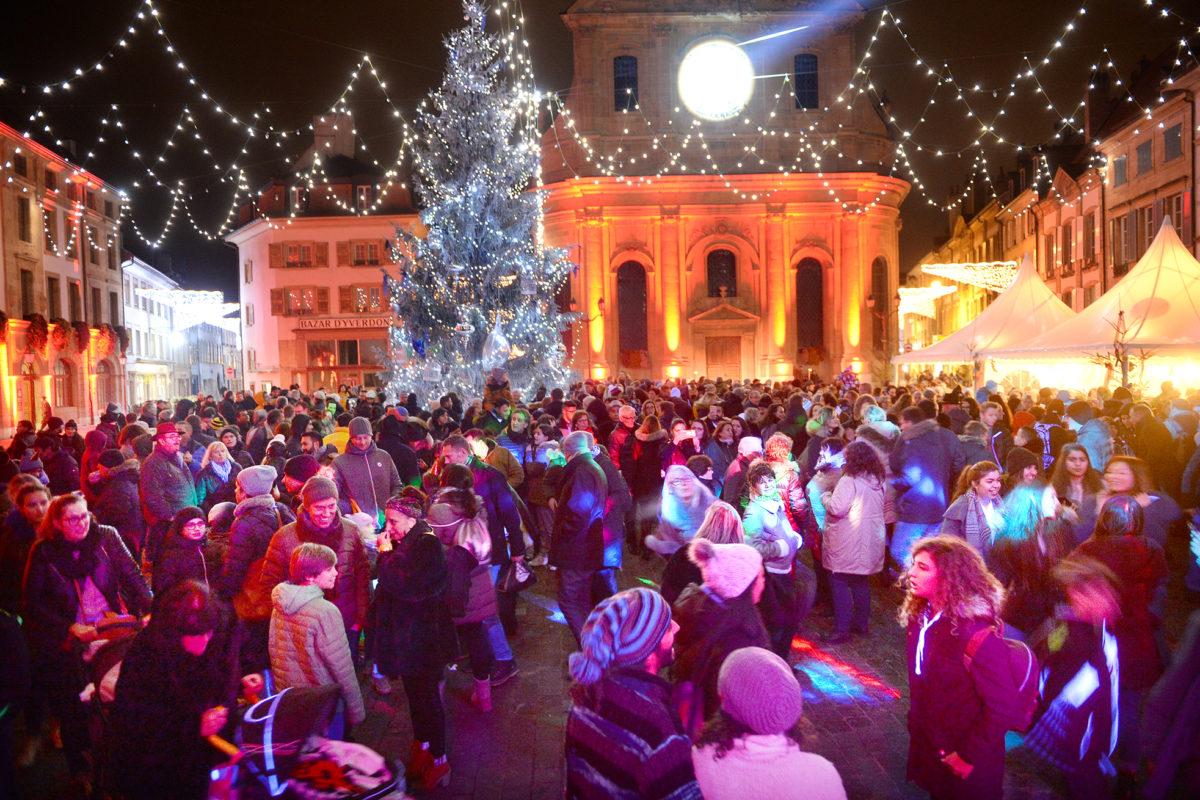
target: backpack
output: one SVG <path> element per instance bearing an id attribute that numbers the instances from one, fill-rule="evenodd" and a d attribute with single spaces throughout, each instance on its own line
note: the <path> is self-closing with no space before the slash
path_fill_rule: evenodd
<path id="1" fill-rule="evenodd" d="M 964 664 L 969 674 L 975 656 L 986 639 L 993 634 L 999 639 L 1004 647 L 1007 668 L 1006 672 L 1010 680 L 1003 687 L 997 710 L 1006 729 L 1025 733 L 1031 728 L 1038 706 L 1040 666 L 1031 649 L 1023 642 L 1002 637 L 1003 623 L 999 628 L 987 626 L 980 628 L 969 639 L 964 652 Z"/>

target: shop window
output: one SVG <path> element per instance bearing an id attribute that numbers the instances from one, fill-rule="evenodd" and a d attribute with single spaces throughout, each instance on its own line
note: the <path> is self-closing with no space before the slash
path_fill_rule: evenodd
<path id="1" fill-rule="evenodd" d="M 337 342 L 337 364 L 344 366 L 351 366 L 359 364 L 359 344 L 357 340 L 342 340 Z"/>

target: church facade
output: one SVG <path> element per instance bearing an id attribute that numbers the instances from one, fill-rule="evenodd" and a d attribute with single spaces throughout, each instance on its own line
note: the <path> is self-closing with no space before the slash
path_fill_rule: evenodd
<path id="1" fill-rule="evenodd" d="M 883 109 L 855 90 L 842 95 L 858 66 L 852 34 L 860 12 L 831 14 L 814 3 L 773 0 L 577 0 L 562 17 L 574 37 L 574 80 L 562 108 L 542 137 L 546 244 L 569 247 L 577 268 L 559 304 L 580 314 L 567 342 L 575 367 L 588 376 L 786 378 L 811 369 L 827 377 L 846 367 L 867 373 L 898 340 L 892 300 L 898 289 L 899 208 L 910 184 L 889 175 L 895 143 Z"/>

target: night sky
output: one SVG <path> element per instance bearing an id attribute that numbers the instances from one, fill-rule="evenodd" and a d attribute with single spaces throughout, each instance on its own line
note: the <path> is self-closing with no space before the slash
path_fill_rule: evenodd
<path id="1" fill-rule="evenodd" d="M 23 132 L 31 113 L 43 112 L 33 130 L 40 141 L 74 140 L 77 158 L 99 177 L 131 193 L 135 224 L 153 239 L 162 228 L 170 201 L 129 153 L 132 148 L 169 184 L 182 180 L 193 197 L 198 224 L 212 230 L 224 219 L 234 188 L 222 171 L 235 159 L 253 175 L 252 187 L 285 170 L 282 155 L 298 156 L 312 140 L 305 132 L 290 139 L 287 150 L 246 137 L 246 131 L 202 101 L 148 22 L 97 72 L 73 79 L 74 68 L 96 64 L 143 7 L 138 1 L 40 2 L 6 6 L 3 46 L 0 50 L 0 120 Z M 997 3 L 965 3 L 960 0 L 907 0 L 889 3 L 867 2 L 865 16 L 855 29 L 862 54 L 886 4 L 909 36 L 907 45 L 890 26 L 884 28 L 868 62 L 875 89 L 886 92 L 901 129 L 913 131 L 909 153 L 930 197 L 943 206 L 950 186 L 963 186 L 977 152 L 970 148 L 979 130 L 948 85 L 934 95 L 936 80 L 917 67 L 910 46 L 938 70 L 944 62 L 967 91 L 964 97 L 987 119 L 996 113 L 1025 57 L 1037 65 L 1048 52 L 1052 63 L 1037 74 L 1051 101 L 1068 116 L 1080 101 L 1093 64 L 1105 61 L 1102 48 L 1107 45 L 1119 76 L 1126 81 L 1142 55 L 1153 56 L 1195 31 L 1200 14 L 1194 3 L 1121 0 L 1075 4 L 1007 0 Z M 280 129 L 305 126 L 336 99 L 361 55 L 367 53 L 387 84 L 390 97 L 405 115 L 440 78 L 444 59 L 440 37 L 463 22 L 458 0 L 400 0 L 339 3 L 283 0 L 164 0 L 157 5 L 163 27 L 197 81 L 224 110 L 248 121 L 256 112 Z M 219 288 L 236 300 L 236 250 L 203 240 L 181 214 L 160 249 L 149 248 L 125 225 L 124 247 L 181 279 L 188 288 Z M 558 17 L 571 0 L 523 0 L 539 90 L 564 92 L 571 85 L 571 38 Z M 1012 143 L 1049 141 L 1058 119 L 1030 80 L 1024 80 L 995 127 L 1007 144 L 985 139 L 984 152 L 993 171 L 1016 161 Z M 368 153 L 386 165 L 393 161 L 400 138 L 379 89 L 364 77 L 349 102 Z M 946 229 L 946 214 L 914 189 L 903 209 L 901 268 L 911 265 Z M 163 145 L 187 105 L 212 156 L 204 156 L 187 124 L 169 149 Z M 104 145 L 97 143 L 102 121 L 116 102 L 131 147 L 109 129 Z M 72 91 L 43 94 L 40 85 L 72 78 Z M 801 32 L 778 46 L 802 45 Z M 1075 19 L 1075 30 L 1063 37 L 1064 25 Z M 930 156 L 937 149 L 962 155 Z M 1096 7 L 1076 18 L 1080 5 Z"/>

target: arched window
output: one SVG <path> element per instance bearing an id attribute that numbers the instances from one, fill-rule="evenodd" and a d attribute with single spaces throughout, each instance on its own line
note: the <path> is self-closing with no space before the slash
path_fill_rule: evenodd
<path id="1" fill-rule="evenodd" d="M 101 360 L 96 365 L 96 405 L 106 405 L 111 402 L 120 403 L 121 401 L 117 391 L 117 386 L 113 369 L 108 360 Z"/>
<path id="2" fill-rule="evenodd" d="M 618 346 L 622 352 L 648 351 L 647 293 L 645 268 L 639 263 L 631 260 L 623 263 L 619 268 L 617 274 Z"/>
<path id="3" fill-rule="evenodd" d="M 706 258 L 708 297 L 737 297 L 737 282 L 736 257 L 735 253 L 727 249 L 718 249 L 710 252 Z"/>
<path id="4" fill-rule="evenodd" d="M 65 359 L 58 359 L 55 363 L 53 371 L 54 402 L 57 407 L 75 406 L 73 388 L 73 378 L 71 365 Z"/>
<path id="5" fill-rule="evenodd" d="M 614 110 L 618 112 L 627 111 L 632 111 L 638 106 L 638 62 L 636 56 L 622 55 L 613 58 L 614 102 Z"/>
<path id="6" fill-rule="evenodd" d="M 872 262 L 871 285 L 871 295 L 873 299 L 872 318 L 872 346 L 874 350 L 881 351 L 885 349 L 886 327 L 887 317 L 891 309 L 886 262 L 881 258 L 877 258 Z"/>
<path id="7" fill-rule="evenodd" d="M 805 258 L 798 264 L 796 276 L 796 296 L 797 348 L 823 348 L 825 343 L 824 338 L 823 278 L 821 264 L 814 258 Z"/>
<path id="8" fill-rule="evenodd" d="M 819 104 L 818 81 L 818 60 L 816 54 L 796 54 L 794 58 L 794 84 L 796 108 L 801 109 L 817 109 Z"/>

